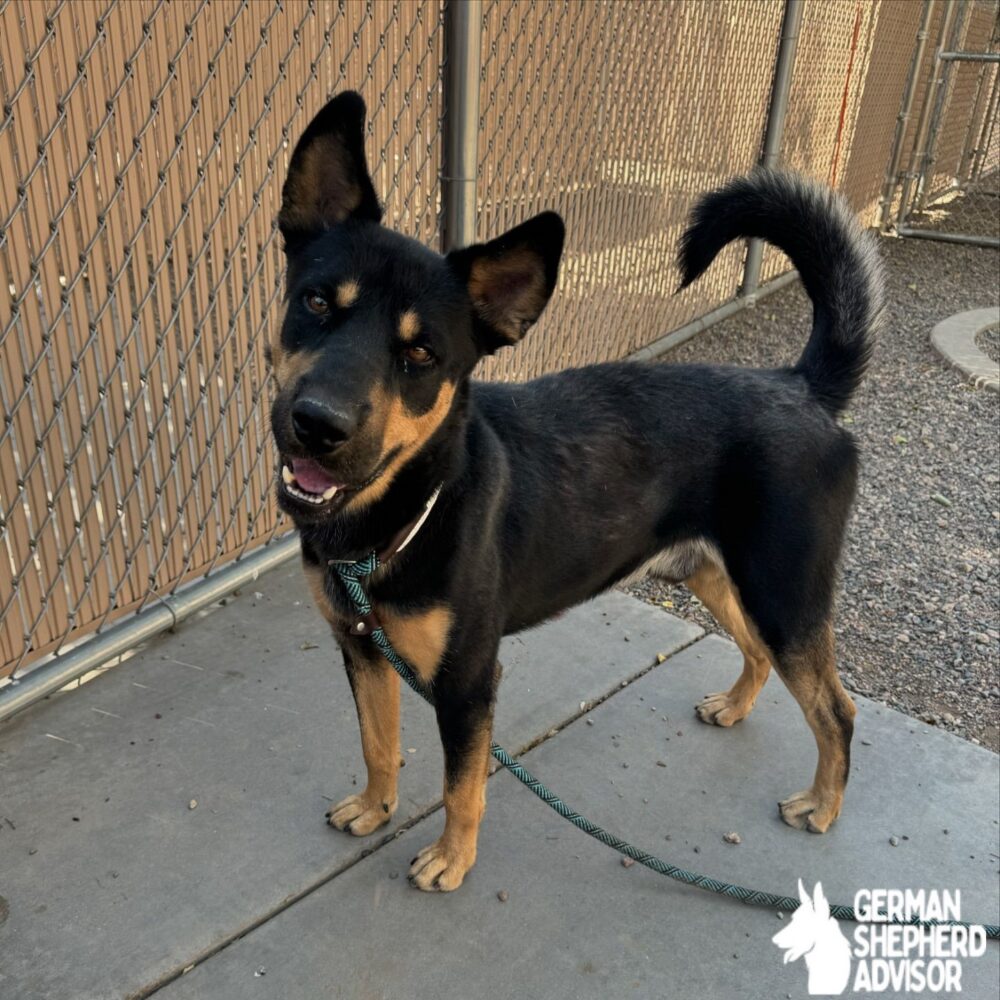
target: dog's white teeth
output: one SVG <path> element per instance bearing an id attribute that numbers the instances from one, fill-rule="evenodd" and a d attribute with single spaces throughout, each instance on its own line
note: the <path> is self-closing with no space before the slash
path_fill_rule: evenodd
<path id="1" fill-rule="evenodd" d="M 295 478 L 292 472 L 287 465 L 282 465 L 282 480 L 286 485 L 290 485 L 295 482 Z"/>
<path id="2" fill-rule="evenodd" d="M 331 500 L 338 491 L 338 487 L 334 485 L 325 490 L 321 497 L 325 501 Z"/>

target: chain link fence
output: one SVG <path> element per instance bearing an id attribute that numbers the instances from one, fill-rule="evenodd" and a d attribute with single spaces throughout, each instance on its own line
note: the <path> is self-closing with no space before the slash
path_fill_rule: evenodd
<path id="1" fill-rule="evenodd" d="M 331 92 L 352 86 L 369 94 L 371 167 L 392 225 L 427 241 L 437 233 L 442 36 L 440 9 L 416 4 L 75 2 L 7 2 L 0 7 L 0 231 L 0 268 L 6 288 L 0 318 L 0 394 L 5 418 L 0 440 L 0 673 L 10 673 L 44 656 L 271 540 L 282 526 L 272 501 L 263 346 L 270 336 L 281 288 L 280 250 L 274 223 L 289 146 Z"/>
<path id="2" fill-rule="evenodd" d="M 884 229 L 894 234 L 1000 247 L 1000 108 L 1000 3 L 996 0 L 949 0 L 935 3 L 926 0 L 923 16 L 927 28 L 912 53 L 912 97 L 905 129 L 898 135 L 892 161 L 899 164 L 889 180 L 891 188 L 882 219 Z"/>
<path id="3" fill-rule="evenodd" d="M 264 345 L 274 333 L 282 263 L 274 222 L 291 143 L 330 94 L 350 86 L 362 92 L 369 106 L 369 157 L 388 224 L 435 246 L 442 239 L 448 102 L 448 37 L 458 4 L 348 0 L 63 0 L 0 0 L 0 268 L 6 289 L 0 304 L 0 676 L 23 680 L 94 645 L 93 635 L 117 636 L 102 653 L 136 642 L 135 614 L 177 620 L 181 598 L 232 569 L 251 574 L 262 551 L 293 551 L 273 503 Z M 784 131 L 772 129 L 778 160 L 840 186 L 866 221 L 875 222 L 923 6 L 911 0 L 729 0 L 707 3 L 472 1 L 476 73 L 452 99 L 478 101 L 474 185 L 478 236 L 492 236 L 542 208 L 555 208 L 568 220 L 567 254 L 555 303 L 524 344 L 484 364 L 482 375 L 518 380 L 566 366 L 627 356 L 743 303 L 744 248 L 729 247 L 704 281 L 676 296 L 675 245 L 693 197 L 760 161 L 781 51 L 793 61 Z M 976 138 L 938 141 L 933 178 L 950 177 L 953 144 L 967 183 L 995 176 L 996 71 L 976 66 L 970 78 Z M 980 3 L 964 19 L 963 42 L 979 45 Z M 762 278 L 773 279 L 789 268 L 779 254 L 766 254 Z M 944 187 L 934 179 L 922 204 L 931 209 Z M 795 12 L 799 51 L 782 35 Z"/>

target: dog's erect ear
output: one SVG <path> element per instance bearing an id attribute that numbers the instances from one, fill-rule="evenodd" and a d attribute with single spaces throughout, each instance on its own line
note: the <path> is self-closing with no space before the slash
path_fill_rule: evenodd
<path id="1" fill-rule="evenodd" d="M 803 907 L 810 910 L 812 909 L 812 901 L 805 889 L 801 877 L 798 881 L 798 889 L 800 901 Z"/>
<path id="2" fill-rule="evenodd" d="M 449 263 L 467 289 L 475 311 L 477 339 L 482 353 L 492 353 L 498 348 L 518 342 L 543 311 L 555 287 L 565 232 L 561 218 L 555 212 L 544 212 L 521 224 L 497 239 L 453 252 L 447 256 Z"/>
<path id="3" fill-rule="evenodd" d="M 819 917 L 824 919 L 830 917 L 830 907 L 822 888 L 821 883 L 817 883 L 814 890 L 813 905 L 813 910 Z"/>
<path id="4" fill-rule="evenodd" d="M 368 173 L 364 150 L 365 103 L 359 94 L 349 91 L 340 94 L 328 102 L 313 119 L 295 147 L 283 188 L 278 223 L 287 245 L 316 234 L 353 218 L 381 221 L 382 213 Z"/>

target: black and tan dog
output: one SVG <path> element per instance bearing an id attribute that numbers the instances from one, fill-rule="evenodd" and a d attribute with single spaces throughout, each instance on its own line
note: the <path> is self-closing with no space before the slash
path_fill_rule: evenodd
<path id="1" fill-rule="evenodd" d="M 780 803 L 781 818 L 794 827 L 823 833 L 838 816 L 847 779 L 854 707 L 836 673 L 831 618 L 837 563 L 855 487 L 857 458 L 852 438 L 835 422 L 864 373 L 881 296 L 875 252 L 849 212 L 829 191 L 781 174 L 758 171 L 700 200 L 679 256 L 685 286 L 699 276 L 725 244 L 740 236 L 761 236 L 789 253 L 815 306 L 814 324 L 804 354 L 793 368 L 764 371 L 722 367 L 610 364 L 571 370 L 522 385 L 476 383 L 468 377 L 479 358 L 520 340 L 542 311 L 555 287 L 565 231 L 558 215 L 544 212 L 491 242 L 442 256 L 380 225 L 381 213 L 363 151 L 364 103 L 348 92 L 327 104 L 307 128 L 291 158 L 279 219 L 287 257 L 287 306 L 270 354 L 277 388 L 271 421 L 280 455 L 279 499 L 301 531 L 302 558 L 316 601 L 342 646 L 359 718 L 368 785 L 329 810 L 331 825 L 364 836 L 388 821 L 397 806 L 400 682 L 355 618 L 332 563 L 382 551 L 386 563 L 367 583 L 388 640 L 432 690 L 446 761 L 444 834 L 414 859 L 410 879 L 423 890 L 455 890 L 474 863 L 483 814 L 499 641 L 643 571 L 686 583 L 731 633 L 745 656 L 743 673 L 729 691 L 709 696 L 696 707 L 702 721 L 729 727 L 748 715 L 773 665 L 798 701 L 815 736 L 819 757 L 813 785 Z M 432 497 L 430 513 L 412 534 Z"/>

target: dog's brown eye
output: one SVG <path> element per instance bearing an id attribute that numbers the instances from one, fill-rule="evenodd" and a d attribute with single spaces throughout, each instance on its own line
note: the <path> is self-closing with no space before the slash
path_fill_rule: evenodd
<path id="1" fill-rule="evenodd" d="M 419 345 L 410 345 L 404 351 L 404 355 L 407 360 L 417 365 L 424 365 L 429 363 L 433 360 L 433 356 L 427 348 Z"/>
<path id="2" fill-rule="evenodd" d="M 308 292 L 304 297 L 304 302 L 307 308 L 316 315 L 327 315 L 330 311 L 329 303 L 323 296 L 316 292 Z"/>

